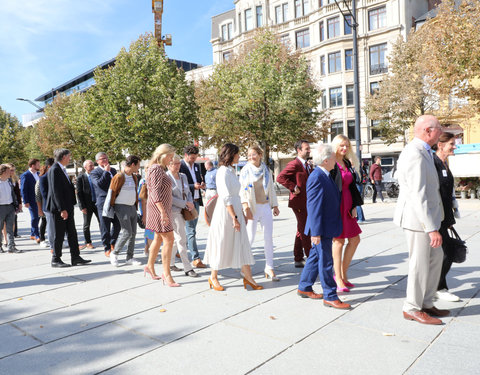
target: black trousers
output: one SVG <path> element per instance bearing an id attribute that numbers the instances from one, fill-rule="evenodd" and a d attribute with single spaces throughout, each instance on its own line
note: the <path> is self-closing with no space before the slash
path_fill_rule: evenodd
<path id="1" fill-rule="evenodd" d="M 448 291 L 448 288 L 446 280 L 446 276 L 449 271 L 450 270 L 453 263 L 453 259 L 451 255 L 447 252 L 446 247 L 447 246 L 442 245 L 442 247 L 444 254 L 442 266 L 439 283 L 437 291 L 438 290 L 447 289 Z M 448 234 L 448 228 L 442 226 L 439 231 L 442 237 L 442 241 L 444 245 L 446 241 L 446 239 L 449 235 Z"/>
<path id="2" fill-rule="evenodd" d="M 62 218 L 60 212 L 53 212 L 55 229 L 54 249 L 54 253 L 52 261 L 57 261 L 61 259 L 62 253 L 63 242 L 66 232 L 72 260 L 79 257 L 79 249 L 77 233 L 75 225 L 74 217 L 74 213 L 73 209 L 68 211 L 68 218 L 65 220 Z"/>
<path id="3" fill-rule="evenodd" d="M 383 203 L 384 199 L 382 192 L 384 191 L 384 189 L 382 181 L 376 180 L 375 179 L 375 183 L 373 186 L 374 190 L 373 192 L 372 203 L 375 203 L 376 201 L 377 194 L 378 192 L 380 197 L 381 199 Z"/>
<path id="4" fill-rule="evenodd" d="M 87 213 L 83 215 L 83 231 L 85 242 L 86 244 L 90 244 L 92 243 L 91 238 L 90 227 L 92 216 L 93 215 L 95 215 L 100 225 L 100 222 L 98 212 L 96 206 L 92 205 L 93 206 L 86 207 Z"/>
<path id="5" fill-rule="evenodd" d="M 41 242 L 45 241 L 45 235 L 47 223 L 46 221 L 46 217 L 45 216 L 41 216 L 43 217 L 40 217 L 39 231 L 40 236 L 40 240 Z"/>
<path id="6" fill-rule="evenodd" d="M 116 216 L 112 219 L 102 216 L 103 206 L 97 206 L 99 220 L 101 232 L 102 242 L 104 246 L 104 252 L 111 250 L 111 245 L 115 245 L 117 239 L 121 229 L 120 222 Z"/>

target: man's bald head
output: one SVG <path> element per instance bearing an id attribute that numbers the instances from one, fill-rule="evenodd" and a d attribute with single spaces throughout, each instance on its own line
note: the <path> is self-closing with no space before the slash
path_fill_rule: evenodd
<path id="1" fill-rule="evenodd" d="M 438 142 L 438 139 L 442 132 L 442 128 L 439 121 L 435 116 L 431 115 L 421 115 L 416 121 L 414 127 L 414 131 L 415 137 L 420 139 L 432 146 Z"/>

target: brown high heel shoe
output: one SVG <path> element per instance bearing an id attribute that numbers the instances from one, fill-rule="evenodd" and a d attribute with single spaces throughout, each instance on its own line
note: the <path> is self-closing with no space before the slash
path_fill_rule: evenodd
<path id="1" fill-rule="evenodd" d="M 219 284 L 217 279 L 218 286 L 216 286 L 212 281 L 210 277 L 208 280 L 210 289 L 212 289 L 212 288 L 217 291 L 224 291 L 224 287 Z"/>
<path id="2" fill-rule="evenodd" d="M 263 289 L 263 286 L 257 284 L 257 285 L 254 284 L 249 281 L 244 277 L 243 280 L 243 284 L 245 289 L 247 289 L 247 285 L 251 286 L 253 290 L 259 290 Z"/>

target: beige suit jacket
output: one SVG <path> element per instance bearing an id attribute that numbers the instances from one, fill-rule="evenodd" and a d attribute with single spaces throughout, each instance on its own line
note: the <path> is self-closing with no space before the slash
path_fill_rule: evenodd
<path id="1" fill-rule="evenodd" d="M 443 207 L 439 190 L 439 184 L 438 175 L 434 163 L 433 158 L 418 139 L 414 139 L 403 150 L 398 160 L 398 169 L 397 176 L 400 187 L 400 191 L 394 216 L 394 223 L 402 228 L 417 231 L 422 231 L 427 233 L 438 230 L 444 217 Z"/>

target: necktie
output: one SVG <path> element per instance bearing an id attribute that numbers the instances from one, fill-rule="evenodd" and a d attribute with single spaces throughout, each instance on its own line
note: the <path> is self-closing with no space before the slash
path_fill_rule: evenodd
<path id="1" fill-rule="evenodd" d="M 94 188 L 91 180 L 90 175 L 87 175 L 88 180 L 90 187 L 91 192 L 92 202 L 96 202 L 96 196 Z"/>
<path id="2" fill-rule="evenodd" d="M 306 160 L 305 164 L 305 168 L 307 172 L 307 174 L 310 174 L 310 170 L 308 162 Z"/>

